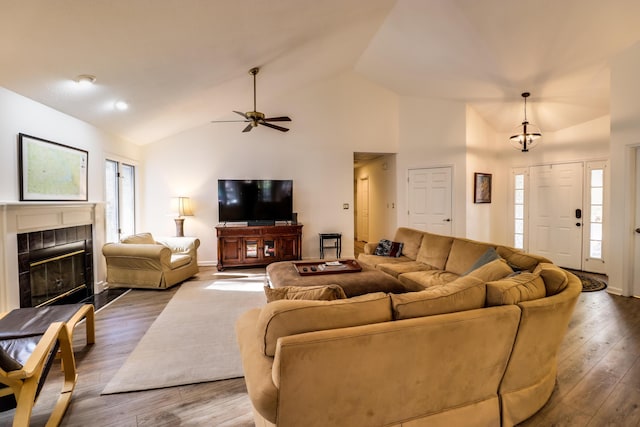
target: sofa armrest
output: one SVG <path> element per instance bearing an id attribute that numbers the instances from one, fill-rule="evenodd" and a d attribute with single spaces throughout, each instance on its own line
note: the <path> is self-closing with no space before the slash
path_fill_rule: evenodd
<path id="1" fill-rule="evenodd" d="M 196 250 L 200 245 L 200 239 L 193 237 L 163 237 L 156 240 L 160 244 L 169 247 L 172 253 L 189 254 L 195 254 Z"/>
<path id="2" fill-rule="evenodd" d="M 378 244 L 377 242 L 366 242 L 364 246 L 364 254 L 366 254 L 370 255 L 374 253 L 376 248 Z"/>
<path id="3" fill-rule="evenodd" d="M 235 327 L 236 335 L 240 350 L 246 386 L 251 401 L 256 412 L 270 422 L 275 423 L 277 414 L 278 391 L 272 380 L 272 372 L 273 358 L 263 354 L 258 337 L 257 328 L 258 319 L 261 309 L 257 308 L 244 313 L 238 320 Z"/>

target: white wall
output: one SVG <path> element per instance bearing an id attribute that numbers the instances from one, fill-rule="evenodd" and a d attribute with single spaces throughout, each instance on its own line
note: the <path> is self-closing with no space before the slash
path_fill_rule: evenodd
<path id="1" fill-rule="evenodd" d="M 473 108 L 467 106 L 466 113 L 467 156 L 466 173 L 466 194 L 465 199 L 467 207 L 466 216 L 466 237 L 475 240 L 505 244 L 509 242 L 509 230 L 504 226 L 505 222 L 506 204 L 507 196 L 504 185 L 504 169 L 500 168 L 497 160 L 499 153 L 499 147 L 497 147 L 497 134 L 483 118 L 479 116 Z M 474 204 L 474 176 L 475 172 L 492 174 L 492 199 L 491 203 Z"/>
<path id="2" fill-rule="evenodd" d="M 353 219 L 353 152 L 395 152 L 397 148 L 398 111 L 396 95 L 352 73 L 348 72 L 269 101 L 258 108 L 269 115 L 289 115 L 292 119 L 287 134 L 263 127 L 242 134 L 244 123 L 222 123 L 210 124 L 167 138 L 144 148 L 145 157 L 143 198 L 144 202 L 143 223 L 147 230 L 155 234 L 172 235 L 175 229 L 173 220 L 168 214 L 170 197 L 180 195 L 193 197 L 195 216 L 185 219 L 185 234 L 200 237 L 199 263 L 212 264 L 217 260 L 217 244 L 214 227 L 218 223 L 217 180 L 227 178 L 294 179 L 294 211 L 298 212 L 298 221 L 303 224 L 303 258 L 319 256 L 318 232 L 342 232 L 344 242 L 354 241 Z M 344 244 L 343 256 L 353 256 L 353 245 Z M 343 203 L 349 203 L 350 209 L 343 211 Z M 230 110 L 242 107 L 230 105 Z"/>
<path id="3" fill-rule="evenodd" d="M 397 189 L 398 205 L 398 226 L 406 226 L 408 222 L 407 178 L 409 169 L 449 166 L 453 166 L 453 222 L 452 227 L 454 236 L 464 237 L 466 233 L 466 185 L 467 181 L 466 166 L 466 108 L 464 103 L 458 102 L 410 97 L 401 97 L 399 105 L 399 138 L 396 165 L 398 173 Z"/>
<path id="4" fill-rule="evenodd" d="M 616 58 L 612 65 L 611 78 L 611 147 L 610 151 L 611 183 L 612 192 L 610 205 L 612 214 L 609 230 L 611 241 L 616 243 L 611 245 L 609 252 L 610 263 L 609 274 L 609 287 L 626 296 L 633 295 L 633 270 L 634 262 L 640 255 L 634 253 L 634 241 L 638 238 L 634 231 L 639 224 L 635 224 L 634 216 L 636 203 L 635 196 L 635 170 L 639 165 L 635 165 L 635 150 L 640 144 L 640 86 L 637 81 L 640 70 L 640 43 L 631 47 Z M 640 295 L 640 289 L 636 289 L 636 295 Z"/>
<path id="5" fill-rule="evenodd" d="M 0 159 L 0 202 L 19 202 L 18 134 L 23 133 L 88 151 L 88 198 L 90 202 L 98 202 L 101 207 L 104 200 L 104 161 L 106 152 L 130 159 L 140 160 L 140 147 L 106 133 L 91 125 L 0 87 L 0 151 L 2 155 Z M 103 258 L 100 251 L 104 236 L 104 229 L 96 226 L 94 246 L 94 270 L 96 284 L 105 280 L 105 272 Z M 100 220 L 102 216 L 95 218 Z"/>
<path id="6" fill-rule="evenodd" d="M 397 213 L 396 179 L 397 175 L 396 164 L 396 156 L 393 154 L 389 154 L 368 162 L 360 167 L 356 168 L 354 172 L 354 178 L 356 182 L 364 177 L 369 179 L 369 225 L 368 242 L 376 242 L 383 238 L 392 239 L 395 234 L 396 228 Z"/>

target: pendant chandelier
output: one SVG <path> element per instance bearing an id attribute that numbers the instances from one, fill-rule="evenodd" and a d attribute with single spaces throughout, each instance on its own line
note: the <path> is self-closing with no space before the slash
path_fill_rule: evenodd
<path id="1" fill-rule="evenodd" d="M 510 143 L 513 147 L 522 151 L 523 152 L 527 152 L 537 146 L 541 140 L 541 134 L 539 128 L 528 122 L 526 114 L 526 101 L 530 94 L 529 92 L 525 92 L 520 95 L 524 98 L 524 119 L 521 124 L 516 129 L 510 139 Z"/>

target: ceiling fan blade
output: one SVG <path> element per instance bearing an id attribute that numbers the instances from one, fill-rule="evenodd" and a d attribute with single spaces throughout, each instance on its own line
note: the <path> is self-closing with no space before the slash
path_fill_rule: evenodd
<path id="1" fill-rule="evenodd" d="M 246 119 L 248 119 L 248 118 L 245 113 L 233 110 L 233 112 L 240 115 Z"/>
<path id="2" fill-rule="evenodd" d="M 242 132 L 248 132 L 252 130 L 253 126 L 253 124 L 251 123 L 245 127 Z"/>
<path id="3" fill-rule="evenodd" d="M 291 121 L 291 119 L 289 117 L 285 116 L 280 116 L 282 117 L 277 117 L 265 118 L 264 121 L 270 121 L 268 122 L 279 121 Z"/>
<path id="4" fill-rule="evenodd" d="M 259 124 L 275 129 L 280 131 L 285 132 L 289 131 L 289 129 L 275 125 L 262 121 L 260 121 Z"/>
<path id="5" fill-rule="evenodd" d="M 249 120 L 212 120 L 211 123 L 221 123 L 238 122 L 249 122 Z"/>

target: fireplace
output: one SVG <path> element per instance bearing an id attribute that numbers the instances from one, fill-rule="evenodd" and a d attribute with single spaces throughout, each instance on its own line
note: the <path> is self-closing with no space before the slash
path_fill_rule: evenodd
<path id="1" fill-rule="evenodd" d="M 56 304 L 76 303 L 90 298 L 93 294 L 93 274 L 92 225 L 83 225 L 58 229 L 17 234 L 18 252 L 20 307 L 32 307 Z"/>

